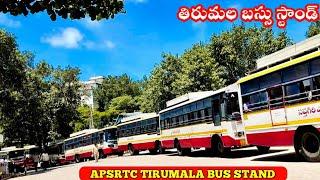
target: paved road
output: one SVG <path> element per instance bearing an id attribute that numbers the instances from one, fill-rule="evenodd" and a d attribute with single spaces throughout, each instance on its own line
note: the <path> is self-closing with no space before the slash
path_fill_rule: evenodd
<path id="1" fill-rule="evenodd" d="M 180 157 L 174 152 L 170 152 L 160 155 L 150 155 L 146 152 L 136 156 L 128 156 L 118 157 L 116 156 L 101 160 L 97 163 L 92 161 L 58 167 L 45 171 L 41 171 L 37 173 L 33 172 L 29 172 L 27 176 L 18 177 L 14 179 L 29 180 L 71 180 L 75 180 L 79 179 L 79 169 L 84 166 L 140 166 L 138 165 L 145 166 L 189 166 L 283 166 L 287 168 L 288 172 L 288 180 L 297 180 L 320 179 L 320 163 L 316 163 L 302 162 L 297 159 L 292 148 L 289 149 L 284 147 L 278 148 L 271 148 L 271 153 L 260 155 L 254 147 L 249 148 L 234 150 L 230 153 L 228 157 L 222 158 L 211 157 L 201 150 L 193 152 L 188 156 Z"/>

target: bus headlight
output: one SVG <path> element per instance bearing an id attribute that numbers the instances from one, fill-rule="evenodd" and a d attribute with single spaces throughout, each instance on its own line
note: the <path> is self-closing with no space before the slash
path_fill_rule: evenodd
<path id="1" fill-rule="evenodd" d="M 237 131 L 237 136 L 240 137 L 244 136 L 244 132 L 242 131 L 238 132 Z"/>

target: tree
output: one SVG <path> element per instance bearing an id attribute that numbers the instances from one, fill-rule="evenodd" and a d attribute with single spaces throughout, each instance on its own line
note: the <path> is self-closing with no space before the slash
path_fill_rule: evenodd
<path id="1" fill-rule="evenodd" d="M 27 52 L 20 52 L 13 36 L 3 31 L 0 31 L 0 94 L 0 123 L 2 127 L 6 145 L 17 145 L 22 146 L 26 144 L 35 144 L 41 146 L 45 146 L 50 141 L 60 138 L 66 138 L 73 131 L 70 124 L 73 120 L 78 118 L 76 108 L 78 107 L 80 100 L 79 90 L 80 84 L 78 77 L 79 73 L 79 69 L 70 67 L 62 68 L 59 67 L 55 69 L 43 61 L 35 65 L 33 63 L 33 55 Z"/>
<path id="2" fill-rule="evenodd" d="M 22 93 L 25 92 L 25 83 L 27 79 L 26 72 L 28 68 L 27 66 L 27 62 L 30 58 L 26 54 L 22 54 L 18 49 L 15 39 L 12 34 L 10 34 L 0 29 L 0 124 L 2 125 L 3 131 L 5 137 L 11 137 L 11 139 L 5 139 L 5 143 L 12 143 L 16 142 L 22 144 L 27 141 L 24 137 L 26 128 L 26 121 L 28 117 L 23 113 L 27 101 Z"/>
<path id="3" fill-rule="evenodd" d="M 224 80 L 221 78 L 222 70 L 218 63 L 211 57 L 210 50 L 208 46 L 200 43 L 201 44 L 196 44 L 190 49 L 186 50 L 184 54 L 181 57 L 181 71 L 178 75 L 176 80 L 173 84 L 175 91 L 176 89 L 176 94 L 181 95 L 190 92 L 204 91 L 211 90 L 215 90 L 221 88 L 224 84 Z"/>
<path id="4" fill-rule="evenodd" d="M 51 20 L 55 21 L 57 16 L 60 16 L 65 19 L 69 18 L 72 19 L 78 19 L 85 18 L 87 15 L 90 16 L 91 20 L 102 19 L 114 18 L 115 14 L 120 13 L 118 12 L 123 12 L 124 5 L 122 0 L 100 0 L 96 1 L 82 0 L 70 0 L 66 1 L 62 0 L 12 0 L 8 1 L 0 1 L 0 12 L 6 13 L 10 13 L 10 14 L 15 16 L 23 14 L 26 17 L 29 13 L 33 13 L 32 14 L 41 12 L 46 11 L 49 16 L 50 16 Z"/>
<path id="5" fill-rule="evenodd" d="M 52 111 L 51 113 L 53 117 L 52 120 L 52 124 L 51 131 L 56 132 L 61 138 L 65 138 L 69 136 L 69 134 L 73 132 L 73 129 L 71 125 L 73 123 L 71 122 L 79 119 L 79 115 L 77 109 L 80 104 L 80 92 L 81 84 L 79 78 L 80 70 L 69 66 L 65 68 L 58 67 L 54 70 L 52 74 L 52 79 L 51 84 L 50 95 L 51 99 L 49 99 L 49 103 L 50 107 L 47 108 Z"/>
<path id="6" fill-rule="evenodd" d="M 156 112 L 166 107 L 166 101 L 170 100 L 176 97 L 175 91 L 173 85 L 178 76 L 181 71 L 181 61 L 179 57 L 171 54 L 163 54 L 163 59 L 159 65 L 155 67 L 150 76 L 146 81 L 144 89 L 140 99 L 141 109 L 144 112 Z"/>
<path id="7" fill-rule="evenodd" d="M 222 78 L 226 80 L 226 85 L 231 84 L 235 82 L 240 78 L 245 76 L 247 72 L 254 70 L 256 67 L 256 60 L 264 56 L 272 53 L 284 48 L 292 43 L 292 42 L 285 31 L 282 32 L 275 36 L 272 29 L 252 27 L 247 28 L 243 25 L 240 26 L 235 26 L 229 31 L 224 32 L 219 35 L 214 35 L 211 37 L 211 41 L 209 45 L 213 59 L 215 59 L 219 64 L 222 68 L 223 73 Z"/>
<path id="8" fill-rule="evenodd" d="M 308 38 L 309 38 L 316 35 L 320 34 L 320 21 L 316 21 L 318 22 L 312 22 L 307 31 L 306 36 Z"/>
<path id="9" fill-rule="evenodd" d="M 115 98 L 120 96 L 127 95 L 134 97 L 140 95 L 141 93 L 140 83 L 138 82 L 133 81 L 127 74 L 124 74 L 120 76 L 107 76 L 104 80 L 100 86 L 99 86 L 93 91 L 94 95 L 94 100 L 98 107 L 97 106 L 98 111 L 102 112 L 106 110 L 110 104 L 111 100 Z"/>

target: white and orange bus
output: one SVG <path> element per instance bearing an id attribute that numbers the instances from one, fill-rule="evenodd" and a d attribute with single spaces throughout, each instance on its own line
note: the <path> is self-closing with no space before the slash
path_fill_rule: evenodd
<path id="1" fill-rule="evenodd" d="M 160 112 L 161 138 L 162 149 L 166 149 L 177 148 L 178 154 L 181 155 L 186 154 L 192 150 L 190 149 L 205 148 L 219 156 L 224 154 L 224 152 L 228 151 L 232 148 L 246 146 L 245 136 L 238 103 L 237 85 L 232 85 L 225 88 L 215 91 L 193 92 L 176 98 L 167 102 L 167 108 L 161 111 Z"/>
<path id="2" fill-rule="evenodd" d="M 302 155 L 307 161 L 320 161 L 320 63 L 320 35 L 312 38 L 265 57 L 257 61 L 258 69 L 257 71 L 239 80 L 238 83 L 240 86 L 239 92 L 240 96 L 240 104 L 246 132 L 247 142 L 252 145 L 256 145 L 265 150 L 268 150 L 270 146 L 294 146 L 297 154 Z"/>
<path id="3" fill-rule="evenodd" d="M 106 157 L 110 155 L 113 155 L 118 154 L 117 136 L 117 127 L 115 126 L 108 126 L 110 127 L 103 128 L 99 130 L 100 138 L 100 154 L 102 157 Z M 119 155 L 121 155 L 120 153 Z"/>
<path id="4" fill-rule="evenodd" d="M 101 129 L 89 129 L 85 130 L 75 133 L 71 134 L 69 138 L 64 141 L 65 145 L 65 157 L 67 161 L 72 161 L 79 162 L 86 159 L 90 159 L 93 158 L 93 154 L 92 154 L 94 146 L 96 143 L 98 145 L 100 156 L 100 158 L 106 157 L 108 155 L 115 153 L 117 150 L 116 127 L 114 125 L 113 127 L 109 127 Z"/>
<path id="5" fill-rule="evenodd" d="M 160 145 L 159 116 L 155 113 L 133 113 L 132 115 L 121 118 L 120 122 L 117 126 L 118 130 L 118 148 L 119 154 L 123 154 L 123 152 L 128 151 L 131 155 L 135 155 L 139 153 L 139 151 L 148 150 L 152 153 L 157 153 Z"/>

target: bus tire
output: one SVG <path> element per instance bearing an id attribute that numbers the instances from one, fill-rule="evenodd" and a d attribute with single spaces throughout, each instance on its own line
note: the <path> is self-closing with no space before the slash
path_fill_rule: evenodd
<path id="1" fill-rule="evenodd" d="M 157 154 L 163 154 L 164 150 L 162 146 L 160 141 L 156 141 L 155 146 L 156 146 L 155 149 Z"/>
<path id="2" fill-rule="evenodd" d="M 99 151 L 99 159 L 103 159 L 107 157 L 106 156 L 103 151 L 102 149 L 100 150 Z"/>
<path id="3" fill-rule="evenodd" d="M 75 161 L 76 163 L 80 163 L 80 156 L 79 155 L 75 155 Z"/>
<path id="4" fill-rule="evenodd" d="M 270 148 L 269 146 L 257 146 L 257 148 L 259 152 L 259 153 L 264 154 L 268 153 Z"/>
<path id="5" fill-rule="evenodd" d="M 120 151 L 116 154 L 119 156 L 123 156 L 124 154 L 124 152 L 122 151 Z"/>
<path id="6" fill-rule="evenodd" d="M 183 156 L 191 153 L 191 149 L 189 148 L 181 148 L 180 142 L 178 141 L 176 141 L 176 145 L 175 146 L 177 150 L 177 152 L 179 156 Z"/>
<path id="7" fill-rule="evenodd" d="M 162 154 L 163 151 L 160 141 L 157 141 L 153 144 L 155 144 L 154 147 L 154 149 L 150 149 L 149 152 L 152 154 Z"/>
<path id="8" fill-rule="evenodd" d="M 226 150 L 220 137 L 219 137 L 216 136 L 212 138 L 212 143 L 211 143 L 213 151 L 214 156 L 221 157 L 223 156 Z"/>
<path id="9" fill-rule="evenodd" d="M 319 162 L 320 160 L 320 134 L 318 131 L 311 129 L 310 130 L 304 131 L 301 135 L 301 139 L 299 143 L 300 150 L 297 151 L 300 152 L 304 159 L 310 162 Z"/>
<path id="10" fill-rule="evenodd" d="M 132 156 L 136 155 L 140 152 L 136 150 L 135 150 L 132 144 L 129 144 L 128 147 L 129 154 Z"/>

